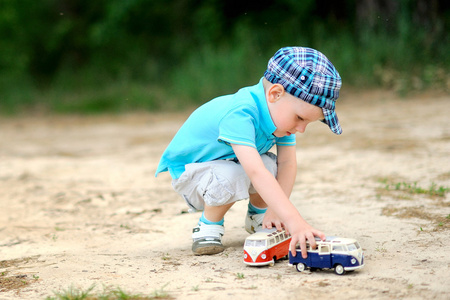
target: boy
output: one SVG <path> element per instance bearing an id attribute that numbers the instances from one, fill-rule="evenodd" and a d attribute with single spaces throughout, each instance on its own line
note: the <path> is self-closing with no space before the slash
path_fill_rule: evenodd
<path id="1" fill-rule="evenodd" d="M 203 214 L 193 232 L 193 251 L 195 255 L 215 254 L 225 250 L 220 240 L 224 233 L 224 215 L 236 201 L 249 198 L 248 210 L 244 227 L 249 233 L 274 226 L 279 230 L 283 227 L 293 236 L 289 247 L 294 256 L 296 243 L 300 243 L 303 258 L 307 256 L 305 244 L 308 240 L 312 247 L 316 248 L 315 237 L 325 240 L 325 235 L 308 224 L 289 200 L 296 176 L 295 132 L 303 133 L 308 124 L 319 120 L 327 124 L 334 133 L 341 134 L 342 131 L 335 113 L 335 102 L 338 98 L 341 81 L 339 74 L 330 61 L 321 53 L 313 49 L 300 47 L 287 47 L 278 50 L 270 60 L 264 76 L 257 85 L 241 89 L 235 94 L 216 98 L 198 108 L 188 119 L 180 129 L 163 154 L 156 173 L 169 171 L 173 179 L 173 188 L 184 198 L 191 210 L 203 210 Z M 277 144 L 277 156 L 267 151 Z"/>

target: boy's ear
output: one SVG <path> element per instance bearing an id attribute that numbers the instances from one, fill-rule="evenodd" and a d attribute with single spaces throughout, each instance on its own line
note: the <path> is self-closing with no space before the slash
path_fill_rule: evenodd
<path id="1" fill-rule="evenodd" d="M 270 103 L 273 103 L 277 101 L 284 95 L 285 91 L 284 87 L 280 84 L 276 83 L 278 84 L 273 84 L 267 91 L 266 95 L 267 99 Z"/>

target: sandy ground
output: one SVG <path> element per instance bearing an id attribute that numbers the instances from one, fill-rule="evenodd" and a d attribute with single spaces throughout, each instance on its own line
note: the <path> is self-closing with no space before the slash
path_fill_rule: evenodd
<path id="1" fill-rule="evenodd" d="M 191 252 L 191 231 L 199 217 L 199 213 L 189 214 L 182 199 L 171 189 L 169 176 L 165 174 L 153 178 L 159 156 L 188 114 L 144 114 L 101 117 L 44 117 L 0 119 L 0 280 L 0 299 L 45 299 L 71 287 L 85 289 L 95 284 L 94 292 L 108 286 L 117 287 L 133 294 L 156 295 L 161 293 L 177 299 L 311 299 L 325 298 L 334 299 L 450 299 L 450 216 L 449 193 L 439 196 L 408 191 L 405 186 L 414 183 L 427 190 L 434 184 L 433 190 L 450 187 L 450 97 L 421 95 L 400 99 L 391 93 L 376 93 L 343 95 L 337 108 L 344 131 L 343 136 L 335 136 L 322 124 L 311 125 L 307 133 L 298 136 L 298 174 L 291 200 L 309 222 L 329 235 L 356 238 L 363 247 L 366 260 L 364 269 L 340 277 L 331 271 L 298 272 L 283 259 L 271 267 L 250 267 L 243 264 L 243 242 L 248 235 L 243 228 L 247 202 L 243 201 L 236 204 L 225 217 L 224 253 L 213 256 L 193 256 Z M 8 279 L 20 278 L 25 287 L 7 288 Z"/>

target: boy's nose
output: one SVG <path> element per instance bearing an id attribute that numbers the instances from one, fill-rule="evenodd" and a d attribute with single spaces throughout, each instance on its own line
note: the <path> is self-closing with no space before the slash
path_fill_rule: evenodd
<path id="1" fill-rule="evenodd" d="M 304 133 L 305 129 L 306 129 L 306 125 L 302 125 L 304 124 L 296 126 L 295 130 L 298 132 L 303 133 Z"/>

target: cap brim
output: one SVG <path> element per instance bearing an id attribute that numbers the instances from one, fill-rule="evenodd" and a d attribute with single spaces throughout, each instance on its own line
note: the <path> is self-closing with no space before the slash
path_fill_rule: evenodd
<path id="1" fill-rule="evenodd" d="M 323 122 L 328 125 L 332 132 L 338 135 L 339 135 L 342 133 L 342 129 L 339 123 L 338 118 L 334 110 L 330 110 L 328 109 L 322 108 L 324 115 L 325 118 L 324 118 Z"/>

